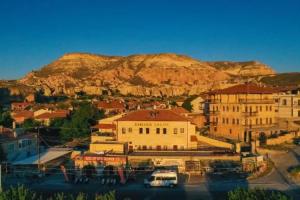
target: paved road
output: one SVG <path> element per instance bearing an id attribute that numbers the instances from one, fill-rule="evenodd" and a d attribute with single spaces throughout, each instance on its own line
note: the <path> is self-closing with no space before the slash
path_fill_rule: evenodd
<path id="1" fill-rule="evenodd" d="M 287 153 L 270 157 L 274 161 L 275 167 L 269 175 L 258 179 L 249 181 L 239 178 L 234 179 L 230 178 L 221 178 L 209 177 L 201 178 L 192 184 L 182 184 L 175 188 L 144 188 L 141 180 L 136 182 L 127 184 L 123 186 L 108 186 L 97 183 L 93 184 L 93 183 L 78 185 L 68 184 L 63 181 L 63 175 L 59 179 L 55 178 L 48 178 L 40 183 L 33 183 L 29 187 L 35 190 L 48 193 L 57 192 L 82 192 L 92 194 L 99 193 L 103 193 L 108 191 L 115 190 L 117 194 L 118 199 L 128 199 L 135 200 L 146 199 L 144 200 L 159 199 L 203 199 L 207 200 L 214 199 L 220 200 L 226 199 L 227 192 L 237 187 L 253 188 L 257 187 L 264 188 L 271 190 L 278 190 L 283 191 L 292 196 L 296 199 L 300 199 L 300 192 L 299 183 L 293 181 L 289 176 L 288 169 L 293 166 L 300 165 L 300 147 L 296 147 L 295 149 Z"/>

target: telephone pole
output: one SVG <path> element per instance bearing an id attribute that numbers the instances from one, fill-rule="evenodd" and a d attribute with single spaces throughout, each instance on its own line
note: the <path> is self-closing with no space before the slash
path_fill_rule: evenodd
<path id="1" fill-rule="evenodd" d="M 40 127 L 38 127 L 37 136 L 37 147 L 38 161 L 38 170 L 40 173 L 40 146 L 39 142 L 40 132 Z"/>

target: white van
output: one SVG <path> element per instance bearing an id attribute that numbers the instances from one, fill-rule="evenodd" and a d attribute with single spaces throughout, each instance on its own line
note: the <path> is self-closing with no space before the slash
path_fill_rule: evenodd
<path id="1" fill-rule="evenodd" d="M 173 187 L 177 186 L 178 181 L 177 174 L 175 171 L 168 170 L 164 170 L 164 171 L 159 170 L 154 172 L 153 172 L 149 178 L 144 180 L 144 183 L 145 187 L 157 187 L 161 186 L 165 187 L 169 187 L 173 188 Z"/>

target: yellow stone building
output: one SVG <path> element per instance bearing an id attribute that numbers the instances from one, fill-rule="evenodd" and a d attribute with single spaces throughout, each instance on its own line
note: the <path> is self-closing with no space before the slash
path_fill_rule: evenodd
<path id="1" fill-rule="evenodd" d="M 133 112 L 129 113 L 123 117 L 116 120 L 117 131 L 117 135 L 116 139 L 120 142 L 128 142 L 129 151 L 140 150 L 178 150 L 197 149 L 197 142 L 192 139 L 196 134 L 196 130 L 195 125 L 190 122 L 187 118 L 180 115 L 176 113 L 171 110 L 140 110 Z"/>
<path id="2" fill-rule="evenodd" d="M 276 91 L 270 88 L 263 87 L 253 84 L 243 84 L 220 90 L 214 91 L 210 93 L 210 134 L 214 136 L 219 136 L 239 141 L 248 142 L 254 139 L 259 139 L 260 136 L 267 136 L 279 132 L 275 117 L 276 115 L 274 97 Z"/>

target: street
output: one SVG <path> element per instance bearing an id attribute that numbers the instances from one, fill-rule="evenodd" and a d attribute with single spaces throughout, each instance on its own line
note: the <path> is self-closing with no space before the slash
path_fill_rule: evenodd
<path id="1" fill-rule="evenodd" d="M 239 176 L 225 175 L 207 175 L 203 177 L 199 176 L 191 176 L 189 181 L 182 179 L 176 188 L 145 188 L 143 184 L 143 178 L 141 177 L 136 180 L 123 185 L 102 185 L 99 181 L 93 180 L 86 184 L 76 184 L 66 183 L 62 174 L 51 175 L 38 181 L 22 182 L 22 180 L 11 182 L 8 179 L 4 184 L 5 186 L 12 185 L 19 183 L 23 183 L 32 190 L 46 194 L 52 194 L 55 192 L 77 193 L 82 192 L 91 195 L 99 194 L 114 190 L 116 191 L 117 199 L 143 199 L 147 200 L 154 199 L 203 199 L 207 200 L 212 199 L 223 200 L 229 191 L 237 187 L 250 188 L 256 188 L 254 187 L 264 188 L 268 190 L 276 190 L 284 192 L 290 195 L 295 199 L 300 199 L 300 194 L 299 183 L 292 180 L 289 176 L 288 169 L 293 166 L 299 165 L 300 146 L 297 146 L 296 148 L 288 152 L 270 156 L 275 165 L 272 171 L 266 176 L 253 180 L 248 180 Z"/>

